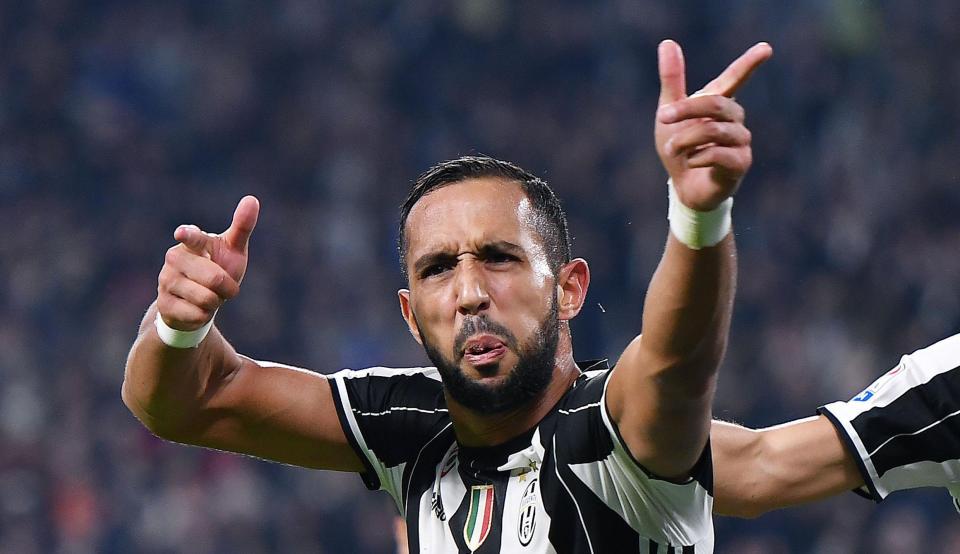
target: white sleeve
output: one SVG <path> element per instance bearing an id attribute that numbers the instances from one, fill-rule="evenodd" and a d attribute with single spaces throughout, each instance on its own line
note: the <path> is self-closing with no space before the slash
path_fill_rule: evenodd
<path id="1" fill-rule="evenodd" d="M 851 400 L 831 403 L 819 409 L 837 428 L 858 463 L 870 497 L 878 502 L 894 491 L 927 486 L 946 487 L 956 490 L 960 482 L 960 334 L 903 357 L 900 364 L 882 376 Z"/>

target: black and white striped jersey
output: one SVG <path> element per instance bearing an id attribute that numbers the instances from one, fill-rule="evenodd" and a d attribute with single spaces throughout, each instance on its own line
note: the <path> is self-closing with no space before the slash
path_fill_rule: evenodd
<path id="1" fill-rule="evenodd" d="M 482 449 L 458 446 L 443 395 L 439 375 L 435 368 L 344 370 L 330 376 L 336 406 L 345 434 L 367 469 L 361 476 L 368 488 L 388 491 L 407 521 L 410 552 L 427 553 L 645 553 L 708 553 L 713 551 L 712 499 L 712 469 L 709 444 L 688 481 L 680 484 L 653 477 L 632 458 L 606 408 L 605 396 L 610 370 L 600 361 L 587 368 L 557 405 L 534 429 L 501 445 Z"/>
<path id="2" fill-rule="evenodd" d="M 957 503 L 960 496 L 960 335 L 955 335 L 933 345 L 902 357 L 900 363 L 851 400 L 831 403 L 818 409 L 837 427 L 858 464 L 866 485 L 861 493 L 879 502 L 893 491 L 920 487 L 933 486 L 949 488 Z"/>

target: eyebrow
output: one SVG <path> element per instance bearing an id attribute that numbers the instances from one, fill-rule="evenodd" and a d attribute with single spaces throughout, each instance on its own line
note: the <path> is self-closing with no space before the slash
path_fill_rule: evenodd
<path id="1" fill-rule="evenodd" d="M 415 274 L 418 274 L 424 269 L 438 262 L 449 262 L 456 259 L 458 254 L 450 250 L 440 249 L 430 252 L 419 257 L 415 262 L 413 268 Z M 525 252 L 521 246 L 505 240 L 498 240 L 485 243 L 480 246 L 477 251 L 478 255 L 482 257 L 495 253 L 505 253 L 517 255 L 521 255 Z"/>

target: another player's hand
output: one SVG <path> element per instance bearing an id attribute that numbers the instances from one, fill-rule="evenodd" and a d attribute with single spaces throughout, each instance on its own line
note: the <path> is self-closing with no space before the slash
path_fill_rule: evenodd
<path id="1" fill-rule="evenodd" d="M 174 237 L 180 243 L 167 250 L 165 262 L 158 279 L 158 310 L 165 323 L 175 329 L 186 331 L 196 330 L 212 319 L 217 309 L 227 300 L 236 296 L 247 266 L 249 240 L 258 219 L 259 203 L 254 196 L 245 196 L 237 205 L 230 228 L 219 234 L 206 233 L 194 225 L 182 225 L 175 230 Z"/>
<path id="2" fill-rule="evenodd" d="M 656 148 L 663 164 L 671 178 L 679 198 L 687 207 L 700 211 L 709 211 L 734 194 L 742 178 L 752 163 L 751 134 L 744 124 L 744 109 L 731 97 L 757 67 L 772 56 L 772 48 L 766 43 L 757 43 L 728 66 L 722 73 L 698 92 L 688 97 L 686 92 L 684 58 L 680 46 L 672 40 L 664 40 L 658 48 L 658 62 L 661 85 L 655 128 Z"/>

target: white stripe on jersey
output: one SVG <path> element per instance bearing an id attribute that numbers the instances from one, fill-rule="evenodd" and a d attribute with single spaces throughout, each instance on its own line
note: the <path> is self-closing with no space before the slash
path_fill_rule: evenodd
<path id="1" fill-rule="evenodd" d="M 327 376 L 328 379 L 341 378 L 357 379 L 371 376 L 380 377 L 388 377 L 420 375 L 438 381 L 442 381 L 437 369 L 432 367 L 395 368 L 381 367 L 372 367 L 359 370 L 343 369 Z"/>
<path id="2" fill-rule="evenodd" d="M 945 486 L 944 478 L 950 482 L 960 484 L 960 460 L 949 460 L 941 463 L 930 461 L 924 461 L 897 467 L 886 472 L 882 479 L 886 489 L 892 491 L 931 486 L 932 487 Z"/>
<path id="3" fill-rule="evenodd" d="M 397 407 L 391 407 L 384 411 L 378 412 L 363 412 L 353 409 L 356 414 L 362 416 L 379 416 L 388 415 L 396 411 L 411 411 L 428 414 L 443 413 L 447 413 L 448 409 L 442 409 L 428 410 L 419 408 L 411 407 L 395 406 Z"/>
<path id="4" fill-rule="evenodd" d="M 850 420 L 864 412 L 876 407 L 885 407 L 910 389 L 928 382 L 935 376 L 949 371 L 960 365 L 960 333 L 903 357 L 899 365 L 879 378 L 850 402 L 845 414 Z"/>
<path id="5" fill-rule="evenodd" d="M 560 409 L 558 412 L 565 415 L 569 415 L 583 410 L 600 406 L 600 402 L 595 402 L 597 403 L 592 403 L 581 406 L 568 410 Z"/>
<path id="6" fill-rule="evenodd" d="M 345 410 L 345 414 L 350 427 L 350 431 L 353 435 L 360 449 L 368 461 L 370 465 L 375 471 L 382 487 L 386 484 L 384 481 L 385 477 L 377 458 L 368 446 L 357 422 L 353 410 Z M 339 396 L 341 404 L 345 406 L 350 406 L 350 403 L 346 387 L 343 381 L 339 379 L 334 380 L 330 379 L 336 388 L 335 393 Z"/>
<path id="7" fill-rule="evenodd" d="M 696 479 L 681 485 L 653 479 L 629 457 L 606 413 L 604 402 L 608 371 L 589 371 L 567 394 L 559 407 L 525 438 L 520 437 L 494 457 L 485 459 L 482 451 L 467 452 L 457 447 L 446 407 L 430 403 L 441 390 L 437 381 L 416 378 L 435 369 L 396 370 L 376 368 L 359 372 L 346 371 L 335 374 L 337 408 L 362 455 L 370 461 L 383 489 L 389 492 L 408 521 L 411 544 L 420 552 L 445 553 L 459 551 L 473 484 L 491 482 L 496 488 L 494 526 L 483 547 L 506 553 L 547 554 L 573 550 L 595 554 L 610 552 L 647 552 L 656 542 L 665 553 L 669 544 L 696 544 L 695 553 L 712 552 L 711 498 Z M 677 537 L 698 537 L 699 541 L 684 542 Z M 676 546 L 674 552 L 695 548 Z M 614 503 L 609 495 L 623 495 Z M 677 513 L 663 513 L 676 507 Z"/>
<path id="8" fill-rule="evenodd" d="M 924 432 L 938 425 L 955 416 L 960 415 L 960 410 L 958 410 L 918 430 L 908 433 L 901 433 L 891 436 L 878 446 L 872 451 L 867 454 L 871 457 L 873 456 L 892 441 L 901 437 L 914 436 Z"/>

